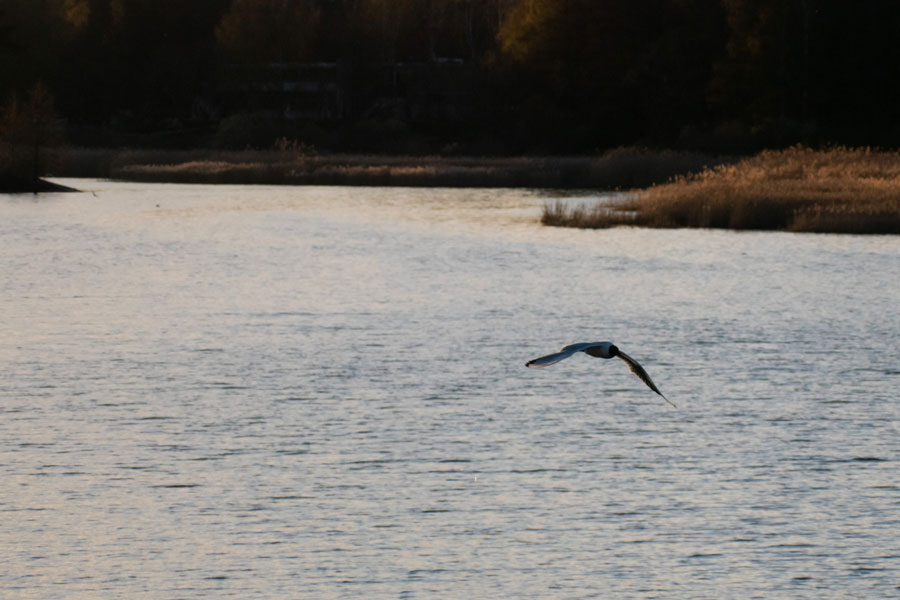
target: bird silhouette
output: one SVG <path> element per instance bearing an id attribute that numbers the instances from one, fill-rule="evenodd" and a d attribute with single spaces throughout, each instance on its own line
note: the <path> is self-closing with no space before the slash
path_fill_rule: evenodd
<path id="1" fill-rule="evenodd" d="M 526 366 L 530 368 L 539 368 L 552 365 L 573 355 L 578 352 L 583 352 L 591 356 L 606 359 L 617 357 L 623 360 L 634 374 L 640 379 L 652 390 L 662 397 L 666 402 L 675 407 L 677 406 L 663 395 L 654 383 L 647 372 L 636 360 L 620 350 L 617 346 L 610 342 L 589 342 L 567 345 L 558 352 L 527 361 Z"/>

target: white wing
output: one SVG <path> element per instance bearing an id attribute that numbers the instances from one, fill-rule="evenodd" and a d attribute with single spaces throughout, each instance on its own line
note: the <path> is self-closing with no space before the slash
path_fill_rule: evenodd
<path id="1" fill-rule="evenodd" d="M 538 368 L 548 366 L 554 364 L 571 356 L 576 352 L 580 351 L 580 349 L 574 349 L 570 346 L 568 346 L 559 352 L 534 359 L 527 362 L 525 366 L 532 368 Z"/>
<path id="2" fill-rule="evenodd" d="M 606 343 L 607 342 L 590 342 L 586 343 L 578 343 L 565 346 L 559 352 L 534 359 L 526 363 L 526 367 L 537 368 L 548 366 L 556 363 L 569 357 L 578 352 L 594 346 Z"/>

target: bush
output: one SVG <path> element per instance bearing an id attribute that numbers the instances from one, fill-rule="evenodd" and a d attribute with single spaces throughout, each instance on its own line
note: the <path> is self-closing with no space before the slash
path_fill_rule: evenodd
<path id="1" fill-rule="evenodd" d="M 285 126 L 283 120 L 278 114 L 270 111 L 262 111 L 250 113 L 242 113 L 224 119 L 220 124 L 211 142 L 214 148 L 240 150 L 249 148 L 253 149 L 270 148 L 280 138 L 285 135 Z"/>

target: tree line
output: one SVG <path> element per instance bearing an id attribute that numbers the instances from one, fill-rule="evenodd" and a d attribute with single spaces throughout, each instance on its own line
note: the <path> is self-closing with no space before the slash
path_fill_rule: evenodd
<path id="1" fill-rule="evenodd" d="M 251 69 L 273 64 L 340 62 L 353 72 L 353 108 L 334 123 L 317 123 L 321 144 L 341 149 L 353 136 L 321 134 L 321 129 L 345 132 L 383 118 L 373 109 L 381 89 L 360 74 L 393 64 L 420 65 L 441 75 L 439 66 L 451 61 L 466 71 L 465 91 L 473 96 L 472 109 L 456 115 L 427 116 L 405 123 L 403 114 L 389 116 L 402 122 L 398 135 L 417 135 L 439 147 L 485 148 L 499 152 L 585 152 L 629 143 L 732 151 L 796 143 L 900 146 L 897 109 L 900 104 L 900 45 L 894 42 L 900 23 L 900 4 L 877 0 L 460 0 L 4 0 L 0 0 L 0 103 L 26 97 L 36 83 L 46 88 L 72 131 L 148 132 L 215 128 L 196 115 L 198 99 L 213 105 L 235 68 Z"/>

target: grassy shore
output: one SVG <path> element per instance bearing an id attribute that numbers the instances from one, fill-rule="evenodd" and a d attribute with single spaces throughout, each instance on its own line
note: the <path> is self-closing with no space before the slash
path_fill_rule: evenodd
<path id="1" fill-rule="evenodd" d="M 744 230 L 782 230 L 803 232 L 900 234 L 900 153 L 842 147 L 824 150 L 795 147 L 785 150 L 764 152 L 733 164 L 711 167 L 697 174 L 677 177 L 671 182 L 638 190 L 634 196 L 615 205 L 568 208 L 560 204 L 545 206 L 542 222 L 547 225 L 586 228 L 605 228 L 623 225 L 664 228 L 680 227 L 721 228 Z"/>
<path id="2" fill-rule="evenodd" d="M 545 157 L 504 157 L 402 156 L 351 154 L 318 154 L 306 148 L 287 145 L 282 149 L 238 151 L 166 151 L 69 148 L 54 174 L 69 177 L 98 177 L 148 182 L 337 185 L 375 185 L 449 187 L 520 187 L 625 189 L 661 183 L 676 176 L 700 171 L 709 165 L 721 163 L 721 159 L 698 153 L 644 150 L 633 148 L 617 149 L 597 156 Z"/>
<path id="3" fill-rule="evenodd" d="M 272 150 L 224 151 L 121 150 L 70 148 L 64 154 L 53 174 L 72 177 L 98 177 L 149 182 L 462 187 L 520 187 L 636 190 L 634 194 L 614 204 L 576 207 L 554 204 L 546 206 L 541 220 L 545 225 L 587 228 L 605 228 L 623 225 L 664 228 L 684 227 L 852 233 L 900 233 L 900 153 L 839 147 L 821 151 L 797 146 L 786 150 L 769 151 L 738 161 L 695 153 L 624 148 L 593 156 L 551 157 L 509 157 L 401 156 L 346 154 L 320 154 L 302 146 L 287 144 Z"/>

